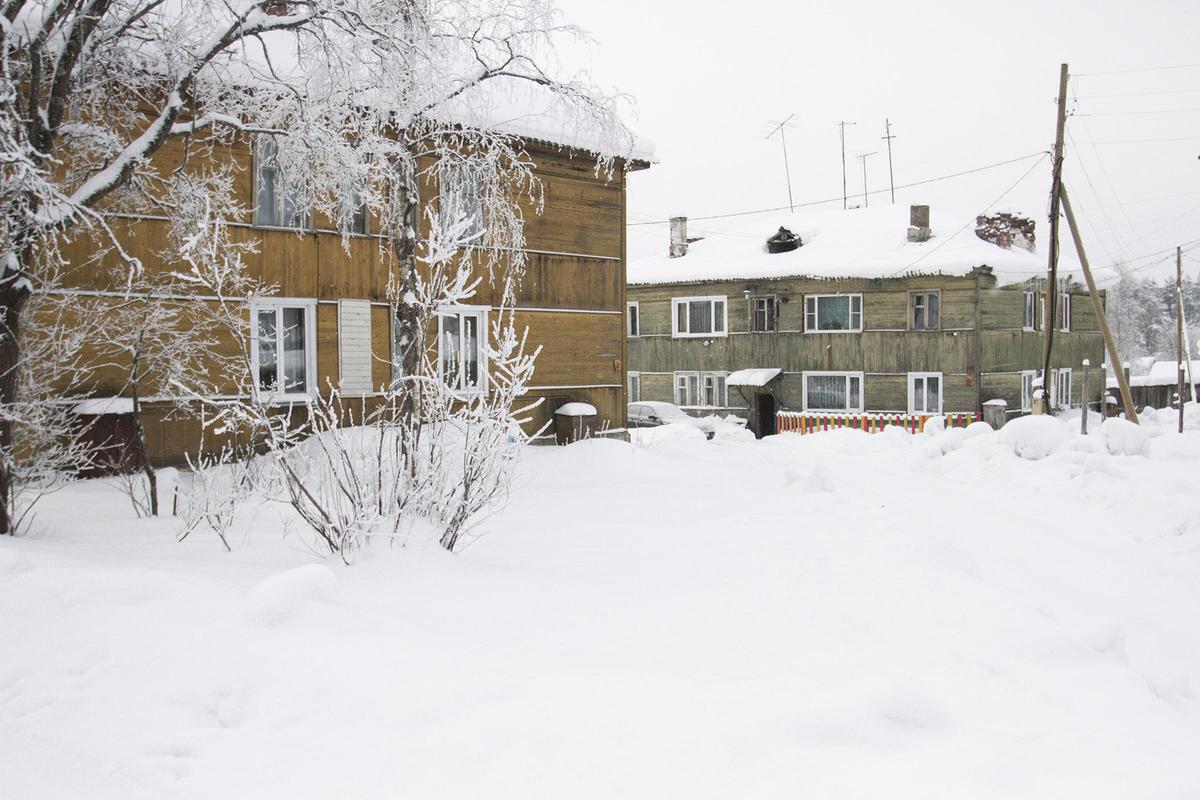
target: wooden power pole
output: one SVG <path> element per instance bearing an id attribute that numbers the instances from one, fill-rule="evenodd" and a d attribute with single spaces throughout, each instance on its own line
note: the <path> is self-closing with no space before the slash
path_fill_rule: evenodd
<path id="1" fill-rule="evenodd" d="M 1060 180 L 1058 184 L 1058 195 L 1069 226 L 1098 322 L 1100 326 L 1106 349 L 1108 363 L 1113 365 L 1126 418 L 1136 424 L 1138 420 L 1130 391 L 1128 378 L 1121 366 L 1122 362 L 1118 354 L 1114 338 L 1106 318 L 1105 311 L 1093 278 L 1082 241 L 1081 234 L 1072 209 L 1066 187 Z"/>
<path id="2" fill-rule="evenodd" d="M 1177 311 L 1177 393 L 1178 415 L 1178 432 L 1182 433 L 1184 429 L 1184 383 L 1185 379 L 1183 339 L 1183 332 L 1184 328 L 1183 317 L 1182 272 L 1182 256 L 1181 247 L 1177 246 L 1176 251 L 1176 289 Z"/>
<path id="3" fill-rule="evenodd" d="M 1068 80 L 1068 65 L 1064 63 L 1060 68 L 1060 76 L 1057 108 L 1056 135 L 1052 163 L 1052 185 L 1050 199 L 1048 260 L 1046 294 L 1043 325 L 1044 338 L 1043 345 L 1042 370 L 1043 410 L 1049 395 L 1050 365 L 1054 331 L 1057 291 L 1057 265 L 1059 248 L 1058 235 L 1060 210 L 1061 184 L 1066 117 L 1066 100 Z"/>

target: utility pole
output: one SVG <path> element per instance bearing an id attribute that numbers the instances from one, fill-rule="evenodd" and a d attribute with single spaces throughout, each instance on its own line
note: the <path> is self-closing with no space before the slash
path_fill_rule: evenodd
<path id="1" fill-rule="evenodd" d="M 890 133 L 890 119 L 885 118 L 885 136 L 880 138 L 887 142 L 887 146 L 889 173 L 889 181 L 891 196 L 891 201 L 894 206 L 895 201 L 892 151 L 892 140 L 897 138 Z"/>
<path id="2" fill-rule="evenodd" d="M 1106 348 L 1108 363 L 1115 365 L 1115 372 L 1126 418 L 1136 424 L 1138 420 L 1129 387 L 1129 380 L 1126 371 L 1118 367 L 1122 364 L 1094 281 L 1083 245 L 1080 231 L 1074 216 L 1065 184 L 1059 182 L 1058 192 L 1083 272 L 1085 280 Z"/>
<path id="3" fill-rule="evenodd" d="M 1049 379 L 1057 294 L 1058 230 L 1059 226 L 1061 185 L 1066 115 L 1066 101 L 1068 78 L 1068 65 L 1064 63 L 1060 68 L 1056 131 L 1052 165 L 1052 185 L 1050 199 L 1048 262 L 1045 310 L 1043 323 L 1044 333 L 1042 367 L 1044 393 Z M 1119 362 L 1114 353 L 1112 361 Z"/>
<path id="4" fill-rule="evenodd" d="M 876 154 L 877 154 L 877 150 L 872 152 L 858 155 L 857 158 L 861 161 L 863 176 L 863 187 L 864 207 L 869 206 L 867 175 L 867 158 Z"/>
<path id="5" fill-rule="evenodd" d="M 838 122 L 841 146 L 842 173 L 843 183 L 843 209 L 846 210 L 848 206 L 847 195 L 847 184 L 845 154 L 845 137 L 844 132 L 847 125 L 853 126 L 857 123 L 852 122 L 840 121 Z"/>
<path id="6" fill-rule="evenodd" d="M 787 182 L 790 212 L 794 213 L 794 205 L 786 145 L 785 127 L 796 114 L 792 113 L 763 138 L 768 139 L 777 132 L 779 133 L 782 145 L 785 170 L 785 174 Z"/>
<path id="7" fill-rule="evenodd" d="M 1183 340 L 1183 306 L 1182 283 L 1182 257 L 1181 246 L 1176 247 L 1176 289 L 1177 311 L 1177 393 L 1178 415 L 1178 432 L 1183 434 L 1184 426 L 1184 382 L 1185 378 Z"/>

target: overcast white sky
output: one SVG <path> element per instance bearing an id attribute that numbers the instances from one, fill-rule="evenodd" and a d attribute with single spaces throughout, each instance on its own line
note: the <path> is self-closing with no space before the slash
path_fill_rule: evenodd
<path id="1" fill-rule="evenodd" d="M 630 93 L 637 102 L 636 131 L 656 141 L 659 164 L 630 178 L 629 222 L 660 220 L 677 213 L 695 217 L 787 205 L 787 191 L 779 139 L 763 140 L 771 124 L 796 113 L 788 138 L 792 188 L 797 203 L 839 197 L 819 210 L 841 207 L 842 184 L 837 122 L 847 119 L 847 167 L 852 204 L 861 202 L 863 179 L 856 153 L 879 151 L 867 161 L 870 190 L 888 188 L 884 118 L 892 120 L 895 181 L 900 185 L 1048 150 L 1053 140 L 1058 67 L 1065 60 L 1074 74 L 1065 177 L 1083 221 L 1091 260 L 1099 266 L 1124 257 L 1148 274 L 1173 273 L 1173 265 L 1141 257 L 1200 237 L 1200 1 L 1130 3 L 1107 0 L 997 3 L 896 1 L 711 3 L 680 0 L 558 0 L 567 20 L 589 31 L 598 42 L 584 58 L 597 82 Z M 929 203 L 936 223 L 939 207 L 973 214 L 994 201 L 1034 164 L 1033 159 L 970 176 L 897 192 L 896 203 Z M 998 205 L 1037 218 L 1039 239 L 1044 237 L 1050 163 L 1047 158 Z M 635 258 L 666 248 L 666 225 L 632 225 L 629 256 Z M 692 223 L 692 235 L 715 234 L 753 224 L 754 217 Z M 1092 73 L 1180 65 L 1187 67 L 1102 75 Z M 1200 262 L 1185 260 L 1185 270 L 1200 275 Z M 872 195 L 870 203 L 888 203 L 886 195 Z"/>

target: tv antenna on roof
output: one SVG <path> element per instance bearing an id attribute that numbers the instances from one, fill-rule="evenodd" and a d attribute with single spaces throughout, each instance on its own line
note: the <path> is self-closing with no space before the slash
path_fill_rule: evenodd
<path id="1" fill-rule="evenodd" d="M 880 138 L 887 142 L 889 174 L 889 181 L 891 193 L 891 201 L 893 205 L 895 201 L 893 165 L 892 158 L 892 140 L 898 137 L 891 134 L 890 119 L 885 118 L 885 136 Z"/>
<path id="2" fill-rule="evenodd" d="M 867 159 L 871 156 L 877 154 L 877 151 L 873 151 L 868 153 L 860 154 L 856 157 L 862 162 L 863 180 L 863 192 L 864 202 L 863 206 L 866 207 L 869 205 L 868 197 L 867 178 Z"/>
<path id="3" fill-rule="evenodd" d="M 786 180 L 788 189 L 789 205 L 790 210 L 794 213 L 794 205 L 786 145 L 786 128 L 791 127 L 789 124 L 795 115 L 794 112 L 768 132 L 764 139 L 768 139 L 777 133 L 779 134 L 782 146 Z"/>
<path id="4" fill-rule="evenodd" d="M 857 123 L 844 121 L 839 121 L 838 125 L 841 145 L 842 171 L 843 183 L 843 210 L 847 209 L 848 205 L 847 198 L 847 185 L 845 155 L 845 127 L 854 125 Z"/>

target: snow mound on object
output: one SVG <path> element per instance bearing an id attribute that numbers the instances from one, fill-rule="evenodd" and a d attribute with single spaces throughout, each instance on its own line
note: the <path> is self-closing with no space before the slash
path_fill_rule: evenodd
<path id="1" fill-rule="evenodd" d="M 945 417 L 941 416 L 934 416 L 927 419 L 923 427 L 923 431 L 931 434 L 940 433 L 946 429 L 946 424 Z"/>
<path id="2" fill-rule="evenodd" d="M 280 572 L 261 581 L 251 588 L 246 599 L 246 611 L 252 620 L 268 626 L 283 624 L 297 616 L 305 606 L 315 602 L 332 603 L 336 597 L 338 579 L 331 569 L 321 564 L 313 564 Z"/>
<path id="3" fill-rule="evenodd" d="M 969 439 L 995 432 L 990 424 L 984 421 L 977 421 L 969 424 L 964 430 L 964 436 Z"/>
<path id="4" fill-rule="evenodd" d="M 1109 454 L 1130 456 L 1141 455 L 1149 455 L 1151 444 L 1150 436 L 1142 427 L 1128 420 L 1114 417 L 1105 422 L 1101 428 L 1101 438 Z"/>
<path id="5" fill-rule="evenodd" d="M 722 421 L 715 428 L 714 433 L 713 442 L 720 444 L 729 444 L 751 442 L 755 441 L 756 438 L 753 432 L 740 425 Z"/>
<path id="6" fill-rule="evenodd" d="M 1032 415 L 1018 418 L 1009 422 L 1000 430 L 999 437 L 1001 442 L 1012 449 L 1017 456 L 1029 460 L 1037 460 L 1047 457 L 1063 444 L 1070 434 L 1066 426 L 1053 417 L 1045 415 Z"/>

